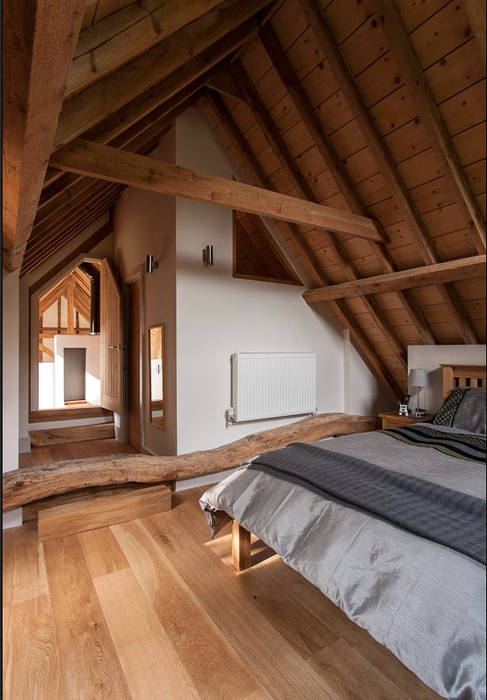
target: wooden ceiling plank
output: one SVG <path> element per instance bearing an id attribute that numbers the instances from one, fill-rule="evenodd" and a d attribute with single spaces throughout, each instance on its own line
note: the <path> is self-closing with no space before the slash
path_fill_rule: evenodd
<path id="1" fill-rule="evenodd" d="M 443 172 L 449 174 L 456 191 L 456 201 L 464 209 L 466 221 L 470 223 L 470 235 L 478 253 L 486 252 L 486 241 L 485 222 L 475 199 L 455 148 L 451 140 L 418 58 L 413 48 L 399 12 L 393 0 L 373 0 L 373 6 L 386 35 L 389 39 L 392 53 L 401 70 L 401 75 L 407 86 L 414 102 L 423 126 L 427 132 Z"/>
<path id="2" fill-rule="evenodd" d="M 342 56 L 315 0 L 299 0 L 318 45 L 325 56 L 340 88 L 368 145 L 371 150 L 390 189 L 394 200 L 418 246 L 420 252 L 426 264 L 437 263 L 438 259 L 425 228 L 411 201 L 404 181 L 386 145 L 372 121 L 365 105 Z M 451 298 L 450 311 L 461 336 L 465 343 L 477 343 L 476 334 L 472 324 L 466 323 L 465 314 L 457 313 L 460 305 L 454 290 L 450 289 L 446 292 Z"/>
<path id="3" fill-rule="evenodd" d="M 292 156 L 284 140 L 275 126 L 256 90 L 253 86 L 241 64 L 236 62 L 231 68 L 246 97 L 246 101 L 275 154 L 279 159 L 298 192 L 305 199 L 316 202 L 315 196 Z M 378 311 L 374 304 L 365 299 L 366 304 L 378 327 L 396 352 L 403 367 L 407 367 L 407 362 L 404 345 L 396 335 L 386 316 Z M 341 263 L 347 275 L 352 279 L 356 279 L 358 274 L 346 251 L 340 243 L 339 238 L 333 234 L 330 229 L 324 235 L 327 242 L 333 249 L 334 253 Z M 264 28 L 262 34 L 270 39 L 268 44 L 272 54 L 271 58 L 276 57 L 277 47 L 276 42 L 271 40 L 271 31 Z M 285 87 L 290 81 L 292 71 L 290 65 L 286 64 Z M 276 68 L 278 71 L 284 65 L 280 63 Z M 292 94 L 297 97 L 297 87 Z M 353 198 L 358 209 L 358 200 Z M 328 152 L 327 159 L 332 160 Z M 379 241 L 384 239 L 381 233 Z M 352 198 L 352 193 L 349 187 L 349 193 Z M 313 135 L 317 135 L 315 128 Z"/>
<path id="4" fill-rule="evenodd" d="M 234 78 L 228 69 L 228 67 L 223 67 L 222 70 L 217 73 L 208 80 L 206 81 L 206 85 L 210 88 L 222 94 L 237 100 L 242 101 L 246 98 L 238 82 Z"/>
<path id="5" fill-rule="evenodd" d="M 64 103 L 59 122 L 55 140 L 56 147 L 66 144 L 121 108 L 129 102 L 183 66 L 196 56 L 243 23 L 269 4 L 270 0 L 246 0 L 245 3 L 227 0 L 221 8 L 213 9 L 198 20 L 180 30 L 142 55 L 87 88 Z"/>
<path id="6" fill-rule="evenodd" d="M 323 301 L 353 297 L 361 297 L 365 294 L 377 294 L 389 292 L 399 289 L 405 289 L 455 281 L 470 278 L 483 277 L 486 273 L 486 255 L 484 254 L 434 264 L 386 274 L 378 275 L 319 288 L 304 293 L 305 299 L 310 302 Z"/>
<path id="7" fill-rule="evenodd" d="M 347 306 L 341 301 L 336 302 L 332 301 L 328 305 L 342 327 L 349 330 L 354 344 L 366 364 L 374 375 L 380 378 L 394 395 L 399 397 L 404 393 L 405 387 L 399 386 L 363 333 Z M 218 94 L 210 93 L 208 97 L 208 101 L 216 117 L 220 120 L 251 175 L 260 186 L 270 188 L 271 184 L 256 157 L 225 104 Z M 312 282 L 317 278 L 322 284 L 327 282 L 326 277 L 316 256 L 306 240 L 302 236 L 298 228 L 292 224 L 285 223 L 284 226 L 295 247 L 303 259 L 313 272 Z M 288 248 L 280 236 L 280 242 L 283 248 Z"/>
<path id="8" fill-rule="evenodd" d="M 85 4 L 84 0 L 6 0 L 3 5 L 4 41 L 3 173 L 4 179 L 3 230 L 3 262 L 5 270 L 12 271 L 20 268 L 27 241 L 31 231 L 61 108 L 65 82 L 81 26 Z"/>
<path id="9" fill-rule="evenodd" d="M 91 179 L 80 177 L 78 182 L 69 187 L 47 206 L 42 209 L 37 215 L 33 231 L 33 236 L 41 224 L 48 225 L 52 221 L 54 217 L 62 216 L 66 211 L 65 206 L 75 207 L 82 193 L 92 189 L 98 183 L 93 183 Z M 128 151 L 133 152 L 137 152 L 142 148 L 150 141 L 155 138 L 159 139 L 170 126 L 170 121 L 163 117 L 162 119 L 154 123 L 140 134 L 136 134 L 131 140 L 126 142 L 123 147 Z M 61 194 L 66 195 L 61 198 Z"/>
<path id="10" fill-rule="evenodd" d="M 96 40 L 93 42 L 94 28 L 90 27 L 81 32 L 79 43 L 90 47 L 74 58 L 68 76 L 65 92 L 65 99 L 96 82 L 175 33 L 207 12 L 222 4 L 223 0 L 166 0 L 156 9 L 148 10 L 138 5 L 118 11 L 103 20 L 103 27 L 96 27 Z M 120 31 L 119 13 L 126 13 L 130 9 L 133 21 L 137 12 L 138 19 L 127 25 Z M 84 33 L 90 35 L 85 38 Z"/>
<path id="11" fill-rule="evenodd" d="M 261 40 L 272 62 L 296 108 L 307 128 L 325 164 L 352 212 L 358 214 L 366 216 L 370 215 L 349 177 L 345 167 L 328 138 L 315 111 L 300 82 L 289 59 L 283 50 L 270 24 L 268 24 L 258 32 Z M 403 295 L 400 300 L 402 305 L 406 307 L 409 316 L 417 330 L 420 337 L 426 339 L 428 343 L 435 342 L 434 338 L 427 325 Z M 384 272 L 392 272 L 395 268 L 393 261 L 385 248 L 377 243 L 371 241 L 370 246 L 378 258 Z M 384 314 L 378 314 L 373 301 L 371 311 L 375 319 L 384 319 Z M 403 344 L 394 342 L 397 350 L 401 349 L 403 355 Z M 389 328 L 389 335 L 396 339 L 395 333 Z M 340 251 L 341 255 L 345 252 L 342 247 Z M 356 270 L 352 273 L 357 277 Z"/>
<path id="12" fill-rule="evenodd" d="M 198 173 L 172 164 L 120 150 L 82 139 L 78 139 L 54 154 L 51 159 L 52 166 L 65 170 L 162 193 L 210 202 L 218 205 L 269 217 L 336 231 L 367 238 L 377 236 L 376 225 L 372 220 L 341 210 L 323 206 L 271 191 L 204 173 Z"/>
<path id="13" fill-rule="evenodd" d="M 162 123 L 164 119 L 168 124 L 183 111 L 193 104 L 198 89 L 203 85 L 203 81 L 198 80 L 179 94 L 151 112 L 110 141 L 109 145 L 119 148 L 133 149 L 133 143 L 135 139 L 143 138 L 145 133 L 156 123 Z M 58 181 L 45 188 L 41 196 L 38 213 L 47 206 L 54 203 L 57 198 L 63 195 L 69 199 L 69 193 L 65 195 L 66 191 L 82 179 L 79 175 L 66 174 L 61 171 L 53 169 L 59 176 Z"/>
<path id="14" fill-rule="evenodd" d="M 486 32 L 486 5 L 485 0 L 465 0 L 464 4 L 467 12 L 472 31 L 479 45 L 482 60 L 485 66 L 487 61 Z"/>

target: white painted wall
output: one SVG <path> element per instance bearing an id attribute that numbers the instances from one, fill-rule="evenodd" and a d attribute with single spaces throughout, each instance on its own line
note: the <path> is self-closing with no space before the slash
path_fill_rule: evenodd
<path id="1" fill-rule="evenodd" d="M 176 255 L 175 224 L 176 198 L 128 187 L 117 201 L 114 211 L 114 257 L 116 266 L 124 282 L 130 283 L 137 276 L 142 279 L 143 313 L 143 339 L 142 348 L 143 356 L 142 419 L 143 425 L 142 436 L 144 448 L 154 454 L 176 454 L 176 402 Z M 148 404 L 149 399 L 148 328 L 164 323 L 166 363 L 166 375 L 165 398 L 167 414 L 166 427 L 164 431 L 150 423 Z M 152 157 L 174 162 L 174 135 L 171 130 L 160 142 Z M 145 271 L 145 259 L 150 252 L 160 266 L 150 276 Z"/>
<path id="2" fill-rule="evenodd" d="M 421 395 L 421 400 L 428 413 L 435 413 L 442 404 L 442 375 L 441 364 L 486 365 L 486 345 L 413 345 L 408 347 L 408 373 L 415 368 L 427 369 L 428 374 L 429 386 L 423 389 Z M 416 408 L 416 395 L 413 395 L 410 406 Z"/>
<path id="3" fill-rule="evenodd" d="M 101 398 L 101 339 L 99 335 L 88 336 L 84 335 L 73 336 L 67 335 L 56 335 L 54 338 L 54 351 L 55 355 L 54 368 L 54 408 L 60 408 L 64 407 L 64 352 L 65 348 L 86 348 L 86 372 L 85 377 L 86 397 L 86 401 L 94 405 L 99 405 Z"/>
<path id="4" fill-rule="evenodd" d="M 288 423 L 290 419 L 254 422 L 225 427 L 225 410 L 230 406 L 231 390 L 230 355 L 236 352 L 314 352 L 317 356 L 317 407 L 320 412 L 344 411 L 344 365 L 342 333 L 331 315 L 321 309 L 319 314 L 302 300 L 303 287 L 236 279 L 232 278 L 232 211 L 206 203 L 177 198 L 176 211 L 178 394 L 178 453 L 214 447 L 252 432 Z M 190 109 L 176 120 L 176 164 L 229 178 L 236 174 L 226 154 L 220 146 L 212 129 L 197 109 Z M 391 406 L 387 390 L 378 387 L 376 381 L 355 352 L 351 351 L 347 360 L 351 381 L 349 403 L 351 412 L 373 412 L 384 405 Z M 213 267 L 203 266 L 201 258 L 202 247 L 213 244 L 215 263 Z"/>
<path id="5" fill-rule="evenodd" d="M 2 365 L 3 406 L 2 417 L 2 457 L 3 473 L 13 470 L 18 468 L 19 411 L 19 274 L 4 272 L 2 288 L 3 322 L 2 327 L 3 342 Z M 16 509 L 3 515 L 3 527 L 12 527 L 22 524 L 22 518 L 21 509 Z"/>

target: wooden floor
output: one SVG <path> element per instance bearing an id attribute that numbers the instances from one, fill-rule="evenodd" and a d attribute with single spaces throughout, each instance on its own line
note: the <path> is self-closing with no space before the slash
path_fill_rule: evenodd
<path id="1" fill-rule="evenodd" d="M 332 698 L 381 699 L 438 697 L 312 586 L 275 556 L 263 560 L 251 569 L 236 575 L 231 567 L 229 527 L 212 542 L 197 500 L 203 489 L 175 493 L 175 509 L 160 515 L 38 544 L 34 526 L 28 525 L 4 531 L 4 699 L 9 700 L 129 698 L 145 700 L 189 698 L 307 700 Z"/>
<path id="2" fill-rule="evenodd" d="M 108 456 L 112 454 L 129 453 L 135 453 L 138 451 L 127 443 L 123 443 L 114 439 L 103 439 L 84 442 L 51 445 L 44 447 L 36 447 L 32 448 L 31 453 L 19 454 L 19 467 L 22 468 L 47 464 L 58 461 L 83 458 Z"/>

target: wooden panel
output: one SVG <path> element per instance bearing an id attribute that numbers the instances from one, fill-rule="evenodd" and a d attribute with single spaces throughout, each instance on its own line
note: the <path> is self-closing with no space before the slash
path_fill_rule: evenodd
<path id="1" fill-rule="evenodd" d="M 486 383 L 487 372 L 485 366 L 451 365 L 446 365 L 442 364 L 442 375 L 443 395 L 444 399 L 450 392 L 450 391 L 458 386 L 485 387 Z"/>
<path id="2" fill-rule="evenodd" d="M 111 269 L 108 260 L 104 258 L 100 267 L 100 322 L 101 344 L 101 404 L 103 408 L 120 413 L 122 409 L 123 385 L 123 348 L 122 319 L 122 302 L 119 287 Z"/>
<path id="3" fill-rule="evenodd" d="M 99 424 L 44 430 L 29 431 L 29 435 L 32 446 L 36 447 L 57 444 L 78 442 L 82 442 L 92 440 L 115 438 L 114 423 L 103 423 Z"/>
<path id="4" fill-rule="evenodd" d="M 129 346 L 128 350 L 129 354 L 129 380 L 128 403 L 128 442 L 139 451 L 142 445 L 141 432 L 141 384 L 140 380 L 141 368 L 141 337 L 142 285 L 140 280 L 129 286 Z"/>
<path id="5" fill-rule="evenodd" d="M 232 522 L 232 561 L 234 568 L 238 571 L 242 571 L 249 568 L 251 565 L 251 542 L 250 533 L 245 529 L 234 519 Z"/>
<path id="6" fill-rule="evenodd" d="M 131 493 L 115 493 L 110 496 L 103 496 L 87 501 L 78 501 L 41 510 L 38 515 L 38 537 L 42 541 L 58 538 L 61 531 L 64 536 L 98 528 L 135 519 L 171 509 L 171 491 L 165 486 L 153 486 L 142 489 L 138 489 Z"/>
<path id="7" fill-rule="evenodd" d="M 112 415 L 111 411 L 98 406 L 68 407 L 57 409 L 45 409 L 29 412 L 29 423 L 33 424 L 41 422 L 48 422 L 64 420 L 73 420 L 86 418 L 105 417 Z"/>

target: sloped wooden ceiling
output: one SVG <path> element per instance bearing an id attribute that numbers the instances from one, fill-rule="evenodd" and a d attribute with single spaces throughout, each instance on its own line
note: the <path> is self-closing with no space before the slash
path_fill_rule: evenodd
<path id="1" fill-rule="evenodd" d="M 77 47 L 71 48 L 73 60 L 64 83 L 64 103 L 58 106 L 59 121 L 51 136 L 52 163 L 63 169 L 62 147 L 79 137 L 143 155 L 151 150 L 179 112 L 198 102 L 247 183 L 373 219 L 379 236 L 373 240 L 276 220 L 276 231 L 294 262 L 302 280 L 314 293 L 305 297 L 312 304 L 320 287 L 485 254 L 485 7 L 473 0 L 332 0 L 245 0 L 147 0 L 135 4 L 112 0 L 88 0 Z M 407 344 L 485 342 L 485 265 L 474 263 L 470 277 L 452 282 L 457 276 L 431 278 L 439 284 L 374 294 L 338 297 L 331 291 L 329 306 L 341 324 L 348 329 L 367 364 L 398 394 L 407 388 Z M 94 179 L 95 170 L 65 172 L 55 167 L 41 169 L 39 157 L 36 166 L 44 183 L 24 256 L 19 253 L 23 238 L 4 238 L 10 262 L 23 258 L 22 273 L 31 271 L 111 207 L 127 182 Z"/>

